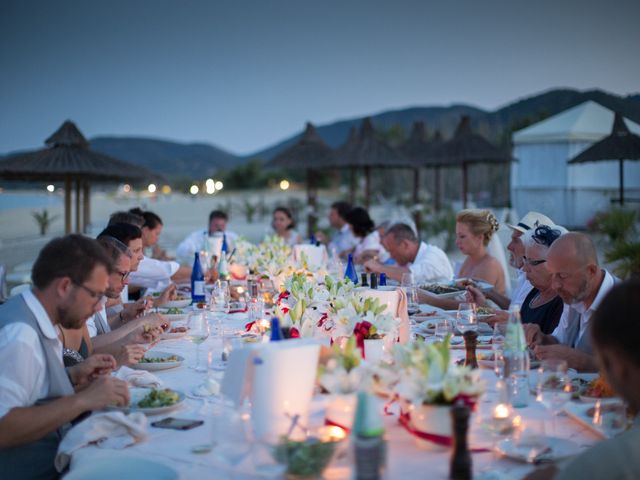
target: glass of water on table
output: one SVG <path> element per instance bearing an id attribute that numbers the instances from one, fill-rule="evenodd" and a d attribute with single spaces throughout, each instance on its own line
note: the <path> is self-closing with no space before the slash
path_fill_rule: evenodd
<path id="1" fill-rule="evenodd" d="M 186 337 L 188 339 L 192 341 L 196 346 L 196 359 L 195 364 L 192 368 L 198 372 L 207 372 L 207 367 L 201 364 L 201 355 L 200 353 L 201 345 L 209 336 L 209 325 L 206 312 L 202 311 L 195 311 L 189 314 L 187 322 L 188 331 Z"/>
<path id="2" fill-rule="evenodd" d="M 478 328 L 476 311 L 476 307 L 475 303 L 463 302 L 459 304 L 458 310 L 456 316 L 457 325 L 457 329 L 463 334 L 468 331 L 473 331 L 477 332 Z"/>

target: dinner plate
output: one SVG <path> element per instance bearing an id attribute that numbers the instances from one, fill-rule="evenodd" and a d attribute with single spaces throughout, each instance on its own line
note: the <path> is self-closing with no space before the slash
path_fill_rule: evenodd
<path id="1" fill-rule="evenodd" d="M 172 468 L 166 465 L 141 458 L 118 455 L 117 462 L 112 458 L 103 458 L 93 459 L 89 462 L 81 464 L 77 467 L 72 469 L 68 474 L 64 476 L 65 480 L 111 480 L 119 478 L 134 478 L 137 480 L 175 480 L 179 479 L 178 473 Z"/>
<path id="2" fill-rule="evenodd" d="M 171 326 L 169 331 L 163 333 L 160 337 L 160 339 L 165 340 L 169 340 L 181 338 L 185 336 L 188 332 L 189 328 L 187 327 L 186 326 L 187 330 L 183 332 L 173 332 L 173 333 L 170 331 L 172 328 L 185 327 L 184 325 L 175 325 Z"/>
<path id="3" fill-rule="evenodd" d="M 163 304 L 158 306 L 158 307 L 163 308 L 184 308 L 188 306 L 193 302 L 190 298 L 183 298 L 185 299 L 181 299 L 169 301 Z"/>
<path id="4" fill-rule="evenodd" d="M 171 389 L 173 391 L 178 394 L 179 397 L 177 402 L 171 405 L 161 407 L 145 408 L 138 407 L 137 404 L 141 400 L 153 390 L 149 388 L 142 388 L 135 387 L 129 388 L 130 400 L 128 407 L 111 407 L 109 408 L 129 412 L 140 412 L 146 415 L 157 415 L 169 412 L 181 406 L 185 399 L 185 395 L 179 391 Z"/>
<path id="5" fill-rule="evenodd" d="M 459 278 L 455 278 L 452 282 L 453 285 L 463 281 L 470 280 L 476 285 L 476 287 L 483 291 L 485 291 L 489 290 L 493 288 L 493 285 L 485 281 L 476 279 L 472 279 L 461 277 Z"/>
<path id="6" fill-rule="evenodd" d="M 143 363 L 138 363 L 131 366 L 131 368 L 135 369 L 151 371 L 165 370 L 181 366 L 185 359 L 182 356 L 170 353 L 157 351 L 150 351 L 145 354 L 145 357 L 150 358 L 165 358 L 173 356 L 177 357 L 179 359 L 176 361 L 163 362 Z"/>
<path id="7" fill-rule="evenodd" d="M 486 350 L 487 349 L 492 349 L 492 336 L 486 336 L 480 335 L 476 338 L 478 338 L 478 343 L 476 349 Z M 464 340 L 462 336 L 455 336 L 451 338 L 451 349 L 465 349 Z"/>
<path id="8" fill-rule="evenodd" d="M 579 445 L 572 441 L 561 438 L 546 436 L 537 436 L 534 441 L 528 441 L 522 438 L 519 443 L 510 438 L 505 439 L 497 443 L 496 450 L 501 455 L 517 460 L 532 463 L 555 461 L 575 455 L 581 451 Z M 550 449 L 545 452 L 545 448 Z"/>
<path id="9" fill-rule="evenodd" d="M 594 407 L 593 403 L 589 404 L 576 402 L 568 402 L 564 407 L 564 411 L 570 418 L 586 427 L 594 433 L 602 438 L 612 438 L 616 433 L 609 430 L 605 427 L 593 424 L 593 417 L 587 412 Z M 612 400 L 612 403 L 620 402 L 620 399 L 613 398 L 615 399 L 606 399 L 608 400 Z M 603 399 L 600 405 L 605 405 L 609 402 Z"/>

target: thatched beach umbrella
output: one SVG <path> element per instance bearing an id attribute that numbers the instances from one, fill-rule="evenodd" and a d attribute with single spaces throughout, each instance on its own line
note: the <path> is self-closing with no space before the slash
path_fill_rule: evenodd
<path id="1" fill-rule="evenodd" d="M 631 133 L 625 123 L 622 115 L 616 112 L 613 124 L 612 131 L 610 135 L 597 142 L 569 161 L 569 164 L 614 160 L 618 160 L 619 164 L 619 197 L 618 201 L 622 207 L 624 204 L 624 160 L 640 160 L 640 136 Z"/>
<path id="2" fill-rule="evenodd" d="M 326 168 L 331 163 L 333 156 L 333 151 L 321 138 L 312 124 L 307 122 L 305 131 L 299 141 L 271 159 L 269 166 L 289 168 L 302 168 L 306 169 L 306 176 L 307 200 L 310 211 L 308 215 L 307 227 L 309 236 L 315 231 L 317 216 L 316 210 L 317 202 L 317 192 L 315 186 L 315 181 L 314 171 Z"/>
<path id="3" fill-rule="evenodd" d="M 333 163 L 329 166 L 336 168 L 363 168 L 365 173 L 365 205 L 368 209 L 370 202 L 370 173 L 372 168 L 413 168 L 414 164 L 396 149 L 383 140 L 379 139 L 376 135 L 371 119 L 368 117 L 362 121 L 361 127 L 355 141 L 349 141 L 335 152 Z"/>
<path id="4" fill-rule="evenodd" d="M 76 190 L 76 231 L 83 231 L 90 221 L 90 184 L 98 182 L 129 181 L 158 178 L 158 176 L 144 168 L 127 163 L 89 149 L 89 143 L 72 121 L 65 121 L 62 126 L 45 141 L 47 147 L 36 151 L 14 154 L 0 161 L 0 177 L 11 180 L 32 181 L 63 181 L 65 186 L 65 233 L 71 233 L 71 193 L 74 183 Z M 81 191 L 84 198 L 84 215 L 81 226 Z"/>
<path id="5" fill-rule="evenodd" d="M 468 179 L 467 171 L 470 164 L 485 164 L 508 163 L 512 161 L 511 155 L 495 146 L 481 136 L 472 132 L 470 124 L 470 118 L 467 116 L 463 116 L 452 138 L 445 142 L 435 149 L 435 157 L 443 162 L 443 166 L 461 166 L 463 175 L 463 184 L 462 188 L 463 204 L 466 209 L 467 205 Z"/>

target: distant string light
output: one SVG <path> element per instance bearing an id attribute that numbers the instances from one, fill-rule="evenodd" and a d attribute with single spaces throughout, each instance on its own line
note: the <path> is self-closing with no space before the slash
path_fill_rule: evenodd
<path id="1" fill-rule="evenodd" d="M 149 184 L 147 188 L 150 194 L 151 193 L 155 193 L 157 189 L 156 185 L 152 183 L 150 184 Z"/>
<path id="2" fill-rule="evenodd" d="M 47 184 L 46 190 L 51 193 L 53 193 L 55 190 L 55 186 L 51 184 L 49 184 L 48 186 Z"/>
<path id="3" fill-rule="evenodd" d="M 281 190 L 285 191 L 290 187 L 290 183 L 288 180 L 284 179 L 280 182 L 279 186 Z"/>
<path id="4" fill-rule="evenodd" d="M 214 185 L 216 190 L 222 190 L 223 188 L 223 182 L 221 181 L 216 181 Z"/>
<path id="5" fill-rule="evenodd" d="M 190 188 L 190 193 L 193 195 L 197 195 L 199 191 L 199 187 L 196 185 L 192 185 Z"/>

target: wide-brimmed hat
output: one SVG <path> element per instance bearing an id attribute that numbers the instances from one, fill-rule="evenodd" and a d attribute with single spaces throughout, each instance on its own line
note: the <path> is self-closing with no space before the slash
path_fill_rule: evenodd
<path id="1" fill-rule="evenodd" d="M 513 230 L 516 230 L 523 233 L 536 227 L 536 226 L 543 225 L 553 226 L 554 224 L 552 220 L 548 217 L 543 214 L 536 212 L 531 211 L 527 213 L 524 217 L 522 217 L 516 225 L 506 223 L 506 225 Z"/>

